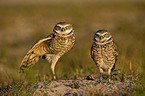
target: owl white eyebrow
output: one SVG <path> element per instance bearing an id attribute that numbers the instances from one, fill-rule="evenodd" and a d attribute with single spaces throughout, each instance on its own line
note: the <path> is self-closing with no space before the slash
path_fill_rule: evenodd
<path id="1" fill-rule="evenodd" d="M 102 34 L 99 33 L 95 33 L 100 36 Z"/>
<path id="2" fill-rule="evenodd" d="M 109 32 L 106 32 L 102 34 L 102 36 L 108 33 Z"/>
<path id="3" fill-rule="evenodd" d="M 69 26 L 69 24 L 65 25 L 61 25 L 60 24 L 56 25 L 62 27 L 60 28 L 64 27 Z"/>
<path id="4" fill-rule="evenodd" d="M 106 32 L 102 34 L 98 33 L 95 34 L 98 34 L 100 36 L 102 36 L 108 33 L 109 32 Z"/>

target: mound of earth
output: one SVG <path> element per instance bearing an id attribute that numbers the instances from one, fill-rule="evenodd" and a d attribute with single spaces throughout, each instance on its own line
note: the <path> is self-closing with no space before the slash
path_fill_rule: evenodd
<path id="1" fill-rule="evenodd" d="M 125 82 L 127 83 L 116 81 L 111 81 L 109 84 L 108 81 L 104 81 L 100 83 L 98 80 L 57 80 L 55 81 L 49 82 L 45 82 L 35 83 L 32 88 L 33 88 L 33 95 L 36 96 L 42 95 L 49 96 L 78 96 L 99 95 L 129 95 L 134 91 L 135 87 L 135 85 L 131 82 Z"/>

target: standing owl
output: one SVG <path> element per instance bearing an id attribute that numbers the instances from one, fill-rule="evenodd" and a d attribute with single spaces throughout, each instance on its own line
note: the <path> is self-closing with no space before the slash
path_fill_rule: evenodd
<path id="1" fill-rule="evenodd" d="M 73 47 L 75 42 L 75 38 L 74 31 L 72 25 L 64 22 L 61 22 L 56 24 L 53 30 L 53 33 L 48 36 L 45 38 L 38 41 L 28 52 L 23 59 L 19 68 L 19 72 L 22 73 L 24 72 L 24 69 L 30 69 L 32 66 L 33 65 L 37 62 L 38 62 L 39 58 L 47 59 L 51 65 L 51 69 L 54 77 L 52 78 L 56 79 L 55 72 L 54 73 L 55 66 L 59 58 L 67 52 Z"/>
<path id="2" fill-rule="evenodd" d="M 99 69 L 100 73 L 100 80 L 102 83 L 102 75 L 103 71 L 107 71 L 109 76 L 109 83 L 111 80 L 110 76 L 111 74 L 111 69 L 112 71 L 115 67 L 115 64 L 117 60 L 118 54 L 116 45 L 113 40 L 113 38 L 111 34 L 111 33 L 106 30 L 99 30 L 95 33 L 94 38 L 94 39 L 91 49 L 91 56 L 93 60 Z"/>

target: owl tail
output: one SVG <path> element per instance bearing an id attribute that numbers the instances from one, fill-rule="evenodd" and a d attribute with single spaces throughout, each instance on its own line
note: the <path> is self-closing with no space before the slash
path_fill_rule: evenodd
<path id="1" fill-rule="evenodd" d="M 28 52 L 23 59 L 21 64 L 19 68 L 19 73 L 24 73 L 24 69 L 31 69 L 32 66 L 37 62 L 38 62 L 39 58 L 39 55 L 35 54 L 32 50 L 32 52 Z"/>

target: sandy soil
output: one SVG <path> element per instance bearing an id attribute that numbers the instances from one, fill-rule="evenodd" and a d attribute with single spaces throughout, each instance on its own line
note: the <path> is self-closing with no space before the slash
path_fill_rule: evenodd
<path id="1" fill-rule="evenodd" d="M 35 96 L 43 95 L 52 96 L 77 96 L 98 95 L 128 95 L 132 93 L 135 88 L 135 85 L 131 82 L 125 82 L 127 83 L 117 81 L 113 81 L 109 83 L 107 81 L 103 81 L 101 84 L 98 80 L 55 80 L 57 81 L 48 82 L 50 83 L 46 82 L 35 83 L 33 86 L 34 93 L 32 94 Z"/>

